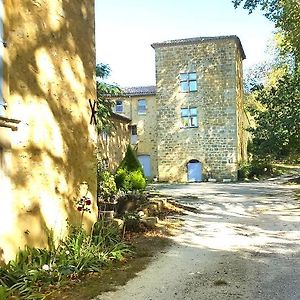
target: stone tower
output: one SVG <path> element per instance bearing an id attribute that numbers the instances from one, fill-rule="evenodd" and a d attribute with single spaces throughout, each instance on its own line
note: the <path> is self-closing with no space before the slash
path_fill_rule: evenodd
<path id="1" fill-rule="evenodd" d="M 204 37 L 169 41 L 160 43 L 156 43 L 151 46 L 155 49 L 156 62 L 157 104 L 157 112 L 158 176 L 160 181 L 201 181 L 211 178 L 220 181 L 225 179 L 236 180 L 238 163 L 245 158 L 246 153 L 243 132 L 243 105 L 242 60 L 246 58 L 239 38 L 235 36 L 223 36 L 221 37 Z"/>

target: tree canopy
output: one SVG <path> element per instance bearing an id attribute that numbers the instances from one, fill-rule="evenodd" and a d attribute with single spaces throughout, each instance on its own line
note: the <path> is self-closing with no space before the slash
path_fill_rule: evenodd
<path id="1" fill-rule="evenodd" d="M 241 6 L 245 9 L 251 13 L 257 8 L 261 9 L 266 17 L 270 20 L 274 22 L 276 27 L 282 34 L 285 40 L 281 47 L 283 51 L 288 52 L 293 54 L 295 59 L 295 63 L 299 65 L 300 59 L 300 25 L 300 0 L 232 0 L 235 8 Z"/>
<path id="2" fill-rule="evenodd" d="M 295 159 L 299 156 L 300 150 L 300 84 L 300 72 L 295 72 L 290 74 L 288 73 L 278 80 L 275 86 L 258 90 L 256 97 L 264 108 L 252 108 L 251 112 L 254 116 L 256 125 L 249 130 L 253 133 L 253 139 L 252 150 L 256 156 L 272 159 L 281 160 L 286 158 Z"/>
<path id="3" fill-rule="evenodd" d="M 241 5 L 251 13 L 256 9 L 261 9 L 267 18 L 275 23 L 277 30 L 278 46 L 279 51 L 276 55 L 276 62 L 266 66 L 263 65 L 253 70 L 247 81 L 246 89 L 250 94 L 250 98 L 256 102 L 255 105 L 251 105 L 249 109 L 255 121 L 255 125 L 249 129 L 253 136 L 251 149 L 252 154 L 258 158 L 283 160 L 287 159 L 295 161 L 300 161 L 300 48 L 300 0 L 233 0 L 234 6 L 237 7 Z"/>
<path id="4" fill-rule="evenodd" d="M 96 64 L 96 73 L 97 81 L 96 79 L 97 95 L 97 110 L 96 114 L 98 130 L 107 132 L 110 130 L 111 124 L 110 117 L 112 113 L 112 107 L 113 103 L 111 100 L 111 96 L 117 96 L 121 94 L 121 89 L 116 85 L 109 84 L 103 81 L 109 76 L 111 71 L 110 67 L 106 64 Z"/>

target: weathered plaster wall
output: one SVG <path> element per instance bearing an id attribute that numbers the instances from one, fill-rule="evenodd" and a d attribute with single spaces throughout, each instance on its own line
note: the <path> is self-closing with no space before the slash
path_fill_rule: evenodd
<path id="1" fill-rule="evenodd" d="M 0 182 L 0 261 L 12 259 L 18 249 L 26 244 L 42 247 L 46 245 L 47 238 L 45 228 L 53 229 L 57 238 L 63 237 L 67 230 L 66 219 L 73 221 L 79 217 L 73 203 L 79 196 L 80 185 L 83 194 L 86 186 L 83 182 L 88 182 L 89 194 L 93 200 L 96 194 L 96 146 L 97 138 L 94 127 L 90 123 L 90 112 L 88 100 L 96 98 L 95 83 L 94 3 L 89 0 L 76 1 L 60 0 L 5 0 L 4 37 L 8 46 L 5 50 L 5 98 L 8 104 L 7 116 L 21 120 L 18 130 L 13 132 L 8 129 L 1 129 L 3 154 L 3 159 Z M 95 220 L 96 212 L 95 200 L 92 214 L 85 217 L 86 226 L 90 225 Z"/>
<path id="2" fill-rule="evenodd" d="M 204 175 L 220 180 L 224 178 L 235 180 L 237 176 L 238 148 L 238 127 L 237 104 L 237 93 L 242 93 L 238 90 L 237 83 L 238 78 L 236 54 L 237 44 L 235 39 L 217 39 L 212 41 L 179 45 L 165 45 L 155 46 L 156 54 L 157 106 L 158 171 L 160 181 L 187 181 L 187 164 L 190 159 L 198 159 L 204 166 Z M 198 92 L 181 93 L 179 89 L 179 76 L 180 72 L 197 72 Z M 180 110 L 185 107 L 196 107 L 198 111 L 198 128 L 181 128 Z"/>
<path id="3" fill-rule="evenodd" d="M 123 159 L 125 155 L 127 147 L 130 143 L 129 120 L 126 120 L 112 116 L 112 122 L 111 131 L 107 134 L 99 134 L 98 140 L 99 158 L 101 161 L 106 160 L 108 165 L 108 169 L 112 172 L 116 170 L 120 163 Z"/>

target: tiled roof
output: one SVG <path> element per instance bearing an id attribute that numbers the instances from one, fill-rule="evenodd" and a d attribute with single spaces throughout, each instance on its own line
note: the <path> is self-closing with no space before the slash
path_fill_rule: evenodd
<path id="1" fill-rule="evenodd" d="M 226 36 L 206 37 L 199 37 L 183 39 L 171 40 L 166 41 L 157 43 L 154 43 L 151 45 L 154 49 L 167 46 L 179 45 L 190 44 L 196 44 L 209 41 L 226 40 L 235 40 L 241 51 L 242 58 L 245 60 L 246 56 L 239 38 L 235 35 L 228 35 L 230 36 Z"/>
<path id="2" fill-rule="evenodd" d="M 117 119 L 123 121 L 127 123 L 131 122 L 131 119 L 127 117 L 113 112 L 112 114 L 111 112 L 111 117 L 115 119 Z"/>
<path id="3" fill-rule="evenodd" d="M 126 87 L 122 88 L 123 94 L 126 96 L 130 96 L 155 95 L 156 93 L 156 86 L 140 86 L 138 87 Z"/>

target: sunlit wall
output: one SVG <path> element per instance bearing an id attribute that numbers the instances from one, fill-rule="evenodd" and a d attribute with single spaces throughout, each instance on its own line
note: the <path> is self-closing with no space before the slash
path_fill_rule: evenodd
<path id="1" fill-rule="evenodd" d="M 67 221 L 76 222 L 81 219 L 74 203 L 82 194 L 86 194 L 93 199 L 92 214 L 86 214 L 84 224 L 89 227 L 96 218 L 96 148 L 97 138 L 94 126 L 90 124 L 91 111 L 87 99 L 95 99 L 95 75 L 94 6 L 93 1 L 49 0 L 26 1 L 22 0 L 6 0 L 4 4 L 4 38 L 7 45 L 4 51 L 4 92 L 7 103 L 6 117 L 21 120 L 17 132 L 1 127 L 0 134 L 0 145 L 2 149 L 2 160 L 0 172 L 0 261 L 6 261 L 14 257 L 17 250 L 26 244 L 42 247 L 46 246 L 47 236 L 47 229 L 54 229 L 56 239 L 63 237 L 67 230 Z"/>

